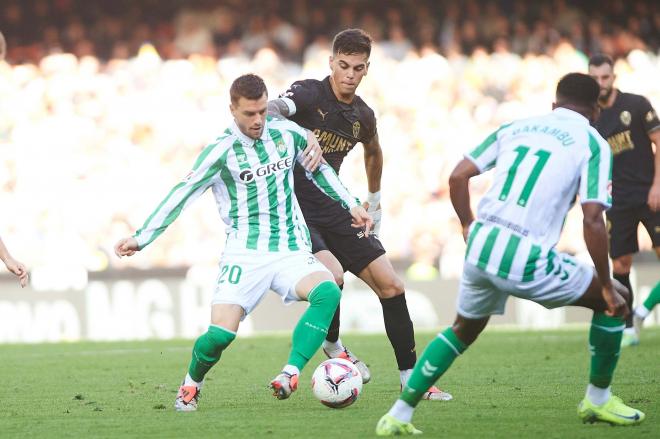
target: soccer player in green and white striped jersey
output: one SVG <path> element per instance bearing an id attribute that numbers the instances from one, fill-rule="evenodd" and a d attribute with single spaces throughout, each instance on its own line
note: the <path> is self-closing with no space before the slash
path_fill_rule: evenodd
<path id="1" fill-rule="evenodd" d="M 240 323 L 256 306 L 270 288 L 286 302 L 305 300 L 311 304 L 294 329 L 290 357 L 282 371 L 270 384 L 278 400 L 288 398 L 297 387 L 299 373 L 322 344 L 341 294 L 329 271 L 312 255 L 308 232 L 293 191 L 293 166 L 296 160 L 306 167 L 308 177 L 328 196 L 342 203 L 351 213 L 355 226 L 369 230 L 372 220 L 358 201 L 347 192 L 330 166 L 320 162 L 320 150 L 314 136 L 291 121 L 266 120 L 267 92 L 263 79 L 249 73 L 235 80 L 230 88 L 231 102 L 230 108 L 235 123 L 201 153 L 192 170 L 169 194 L 134 235 L 119 241 L 114 248 L 118 256 L 130 256 L 150 244 L 174 221 L 185 208 L 210 187 L 213 191 L 221 217 L 226 225 L 227 239 L 212 304 L 211 321 L 208 331 L 198 338 L 194 346 L 190 365 L 175 401 L 175 409 L 181 411 L 196 411 L 201 387 L 206 374 L 233 340 Z"/>
<path id="2" fill-rule="evenodd" d="M 606 230 L 602 212 L 611 206 L 611 152 L 608 144 L 589 123 L 597 117 L 599 85 L 587 75 L 572 72 L 558 82 L 554 111 L 547 115 L 520 120 L 501 127 L 462 160 L 453 171 L 449 181 L 451 200 L 463 226 L 467 247 L 455 322 L 427 346 L 399 399 L 377 425 L 376 433 L 383 436 L 419 433 L 410 422 L 416 406 L 425 390 L 447 371 L 455 358 L 467 349 L 485 327 L 491 315 L 503 313 L 509 295 L 534 301 L 548 308 L 572 305 L 587 307 L 594 311 L 590 332 L 591 370 L 586 395 L 578 407 L 578 415 L 585 422 L 603 421 L 616 425 L 632 425 L 644 421 L 644 413 L 628 406 L 610 392 L 610 385 L 618 358 L 625 317 L 629 312 L 625 299 L 628 292 L 621 284 L 610 278 Z M 577 194 L 580 199 L 584 215 L 584 238 L 596 270 L 567 255 L 555 251 L 564 219 Z M 478 206 L 476 221 L 470 206 L 469 179 L 491 168 L 495 169 L 493 184 Z"/>

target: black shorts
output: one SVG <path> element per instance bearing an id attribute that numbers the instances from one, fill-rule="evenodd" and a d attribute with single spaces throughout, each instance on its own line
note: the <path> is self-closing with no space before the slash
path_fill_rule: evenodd
<path id="1" fill-rule="evenodd" d="M 335 256 L 342 266 L 344 271 L 348 271 L 358 276 L 360 272 L 376 259 L 386 253 L 384 248 L 376 236 L 372 235 L 365 236 L 364 231 L 360 229 L 352 227 L 352 218 L 348 210 L 342 209 L 335 216 L 331 222 L 323 223 L 306 220 L 309 229 L 312 243 L 312 252 L 316 253 L 323 250 L 328 250 Z"/>
<path id="2" fill-rule="evenodd" d="M 607 221 L 610 243 L 610 255 L 613 259 L 626 255 L 635 253 L 639 251 L 639 247 L 637 231 L 640 222 L 644 225 L 651 238 L 653 248 L 660 247 L 660 212 L 653 212 L 646 203 L 642 205 L 633 207 L 619 208 L 614 207 L 606 212 Z"/>

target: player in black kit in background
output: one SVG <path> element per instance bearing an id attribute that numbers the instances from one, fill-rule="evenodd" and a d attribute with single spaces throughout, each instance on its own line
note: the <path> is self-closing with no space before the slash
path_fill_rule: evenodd
<path id="1" fill-rule="evenodd" d="M 377 236 L 381 217 L 380 191 L 383 157 L 378 138 L 374 113 L 355 92 L 361 81 L 368 72 L 372 38 L 361 29 L 347 29 L 336 35 L 333 42 L 333 53 L 329 60 L 331 74 L 322 81 L 310 79 L 295 82 L 280 98 L 269 102 L 269 114 L 275 117 L 287 117 L 315 134 L 323 151 L 323 158 L 338 172 L 344 157 L 358 142 L 363 144 L 369 195 L 365 207 L 374 219 L 374 234 L 367 235 L 354 229 L 340 205 L 326 197 L 304 177 L 304 170 L 297 166 L 295 170 L 295 193 L 310 231 L 313 253 L 333 274 L 338 285 L 342 288 L 344 271 L 349 271 L 367 283 L 378 296 L 381 302 L 387 336 L 392 344 L 400 373 L 401 385 L 405 384 L 416 362 L 414 332 L 405 299 L 404 285 L 395 272 Z M 359 368 L 366 383 L 370 378 L 368 367 L 345 347 L 339 338 L 339 322 L 340 308 L 338 307 L 323 347 L 327 356 L 347 358 Z M 430 400 L 449 400 L 452 396 L 433 386 L 424 397 Z"/>
<path id="2" fill-rule="evenodd" d="M 629 306 L 633 310 L 632 303 L 633 293 L 630 281 L 633 254 L 639 251 L 637 236 L 638 225 L 641 221 L 649 234 L 656 253 L 660 259 L 660 150 L 660 121 L 649 101 L 643 96 L 623 92 L 613 87 L 615 78 L 612 59 L 606 55 L 595 55 L 589 61 L 589 74 L 598 82 L 601 89 L 599 99 L 601 114 L 594 126 L 609 143 L 613 154 L 612 185 L 612 208 L 606 212 L 610 239 L 610 253 L 613 263 L 614 278 L 624 284 L 631 292 Z M 636 309 L 626 321 L 626 328 L 622 341 L 622 347 L 639 344 L 639 327 L 644 316 L 638 315 L 641 309 Z M 655 144 L 656 150 L 654 155 L 651 142 Z M 636 322 L 636 331 L 633 327 L 634 317 Z"/>

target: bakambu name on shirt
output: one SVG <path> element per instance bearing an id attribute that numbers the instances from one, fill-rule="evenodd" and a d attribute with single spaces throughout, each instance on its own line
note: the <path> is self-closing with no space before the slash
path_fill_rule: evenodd
<path id="1" fill-rule="evenodd" d="M 526 125 L 522 127 L 517 129 L 512 132 L 512 135 L 524 134 L 529 133 L 545 134 L 554 137 L 565 146 L 569 146 L 575 143 L 574 139 L 570 135 L 567 131 L 564 131 L 560 129 L 548 126 L 532 125 Z"/>

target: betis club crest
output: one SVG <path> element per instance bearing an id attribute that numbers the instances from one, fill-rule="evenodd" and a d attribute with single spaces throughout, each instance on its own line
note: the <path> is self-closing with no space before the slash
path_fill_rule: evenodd
<path id="1" fill-rule="evenodd" d="M 285 153 L 287 148 L 284 142 L 280 139 L 276 142 L 276 148 L 279 154 L 282 155 Z"/>

